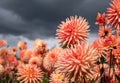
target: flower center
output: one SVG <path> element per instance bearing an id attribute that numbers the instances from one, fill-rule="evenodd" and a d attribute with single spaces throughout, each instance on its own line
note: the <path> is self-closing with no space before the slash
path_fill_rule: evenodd
<path id="1" fill-rule="evenodd" d="M 63 79 L 63 76 L 62 75 L 58 75 L 56 78 L 56 79 L 61 80 Z"/>

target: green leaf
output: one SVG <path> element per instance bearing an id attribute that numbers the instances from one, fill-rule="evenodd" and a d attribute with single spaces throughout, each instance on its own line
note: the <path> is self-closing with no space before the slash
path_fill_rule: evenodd
<path id="1" fill-rule="evenodd" d="M 10 79 L 10 77 L 7 73 L 6 78 L 7 83 Z"/>
<path id="2" fill-rule="evenodd" d="M 42 83 L 49 83 L 49 79 L 48 78 L 44 78 L 42 81 Z"/>
<path id="3" fill-rule="evenodd" d="M 95 80 L 93 79 L 89 82 L 91 83 L 95 83 Z"/>

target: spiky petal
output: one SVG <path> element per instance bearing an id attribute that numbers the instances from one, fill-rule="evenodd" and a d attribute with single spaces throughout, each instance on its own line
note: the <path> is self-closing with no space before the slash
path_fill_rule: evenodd
<path id="1" fill-rule="evenodd" d="M 120 28 L 120 0 L 113 0 L 111 4 L 110 2 L 110 8 L 107 9 L 108 22 L 112 24 L 112 26 L 117 27 L 115 28 Z"/>
<path id="2" fill-rule="evenodd" d="M 57 70 L 53 72 L 50 76 L 50 83 L 69 83 L 67 76 L 66 78 L 65 75 L 66 74 L 59 72 L 61 71 Z"/>
<path id="3" fill-rule="evenodd" d="M 17 78 L 18 81 L 20 81 L 20 83 L 41 83 L 41 80 L 43 76 L 43 74 L 39 68 L 37 66 L 28 64 L 26 65 L 21 66 L 23 67 L 18 67 Z"/>
<path id="4" fill-rule="evenodd" d="M 43 65 L 46 70 L 50 72 L 54 67 L 54 65 L 58 59 L 59 55 L 62 51 L 62 48 L 58 47 L 55 47 L 55 48 L 49 51 L 45 57 L 43 61 Z"/>
<path id="5" fill-rule="evenodd" d="M 96 49 L 94 49 L 93 45 L 85 44 L 87 43 L 83 43 L 80 45 L 76 45 L 75 48 L 66 50 L 65 53 L 60 56 L 56 64 L 55 63 L 55 67 L 59 70 L 60 70 L 65 73 L 67 74 L 65 75 L 69 77 L 69 78 L 74 80 L 75 81 L 79 81 L 79 82 L 83 80 L 83 77 L 87 79 L 90 79 L 92 76 L 92 72 L 91 67 L 93 67 L 95 62 L 96 62 L 97 57 L 98 58 Z"/>
<path id="6" fill-rule="evenodd" d="M 82 41 L 83 41 L 87 38 L 89 34 L 88 33 L 89 29 L 88 31 L 89 27 L 88 22 L 84 18 L 80 16 L 81 17 L 75 16 L 76 17 L 72 16 L 71 15 L 70 19 L 68 18 L 67 17 L 66 22 L 62 22 L 58 27 L 60 29 L 57 29 L 57 34 L 55 35 L 59 36 L 56 38 L 61 41 L 59 42 L 63 45 L 61 46 L 64 46 L 70 47 L 81 42 Z"/>

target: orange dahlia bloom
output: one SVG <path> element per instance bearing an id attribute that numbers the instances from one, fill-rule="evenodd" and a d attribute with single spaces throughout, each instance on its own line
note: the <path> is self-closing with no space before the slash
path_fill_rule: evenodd
<path id="1" fill-rule="evenodd" d="M 113 48 L 113 47 L 118 45 L 119 41 L 119 39 L 115 36 L 112 35 L 104 39 L 103 44 L 103 46 L 109 48 Z"/>
<path id="2" fill-rule="evenodd" d="M 2 75 L 4 71 L 4 69 L 3 65 L 0 64 L 0 75 Z"/>
<path id="3" fill-rule="evenodd" d="M 1 49 L 0 52 L 0 64 L 2 64 L 6 65 L 7 61 L 8 60 L 5 60 L 9 58 L 7 57 L 9 53 L 8 49 L 4 48 L 5 49 Z"/>
<path id="4" fill-rule="evenodd" d="M 16 66 L 17 66 L 18 63 L 16 57 L 12 55 L 8 55 L 7 58 L 7 59 L 9 63 L 8 63 L 10 66 L 14 68 Z"/>
<path id="5" fill-rule="evenodd" d="M 16 47 L 12 47 L 11 49 L 11 53 L 15 56 L 16 56 L 18 49 Z"/>
<path id="6" fill-rule="evenodd" d="M 38 56 L 33 56 L 35 57 L 31 57 L 29 61 L 29 64 L 36 65 L 39 67 L 42 66 L 43 58 L 44 57 Z"/>
<path id="7" fill-rule="evenodd" d="M 96 62 L 98 58 L 97 54 L 98 54 L 96 50 L 92 45 L 84 43 L 81 43 L 81 45 L 76 45 L 75 48 L 71 49 L 67 49 L 66 52 L 59 57 L 57 63 L 56 62 L 55 67 L 58 69 L 56 70 L 60 70 L 66 74 L 66 76 L 67 76 L 71 79 L 72 79 L 76 82 L 80 81 L 79 82 L 82 83 L 81 81 L 83 81 L 83 78 L 87 79 L 87 80 L 92 78 L 92 76 L 93 70 L 92 72 L 91 67 L 94 67 L 95 66 L 95 62 Z"/>
<path id="8" fill-rule="evenodd" d="M 106 55 L 106 50 L 105 52 L 106 48 L 106 47 L 103 46 L 103 44 L 104 42 L 102 38 L 94 40 L 93 45 L 95 49 L 97 49 L 99 56 L 100 58 L 102 54 L 103 57 L 105 53 Z"/>
<path id="9" fill-rule="evenodd" d="M 108 22 L 112 24 L 112 26 L 117 27 L 115 28 L 120 28 L 120 0 L 113 0 L 111 4 L 110 3 L 110 8 L 107 9 L 107 12 Z"/>
<path id="10" fill-rule="evenodd" d="M 7 42 L 4 40 L 0 40 L 0 47 L 7 46 Z"/>
<path id="11" fill-rule="evenodd" d="M 20 58 L 22 62 L 28 63 L 33 53 L 31 50 L 27 49 L 28 50 L 22 50 L 20 54 Z"/>
<path id="12" fill-rule="evenodd" d="M 17 45 L 20 50 L 23 50 L 27 49 L 27 42 L 23 41 L 18 42 L 18 45 Z"/>
<path id="13" fill-rule="evenodd" d="M 62 51 L 62 48 L 58 47 L 55 48 L 49 51 L 45 57 L 44 56 L 43 64 L 44 68 L 48 71 L 51 71 L 54 67 L 55 64 L 58 59 L 59 56 Z"/>
<path id="14" fill-rule="evenodd" d="M 101 25 L 105 25 L 103 24 L 107 23 L 107 21 L 105 13 L 101 14 L 99 12 L 96 19 L 98 21 L 94 24 Z"/>
<path id="15" fill-rule="evenodd" d="M 116 48 L 118 49 L 113 49 L 112 54 L 113 54 L 115 58 L 117 63 L 120 64 L 120 48 Z"/>
<path id="16" fill-rule="evenodd" d="M 17 75 L 17 80 L 21 82 L 19 83 L 43 83 L 41 82 L 43 75 L 43 74 L 39 68 L 37 66 L 28 64 L 26 65 L 25 65 L 22 67 L 18 67 L 18 72 L 16 73 Z"/>
<path id="17" fill-rule="evenodd" d="M 69 83 L 69 81 L 67 77 L 65 77 L 65 74 L 60 72 L 61 71 L 57 70 L 53 72 L 50 76 L 50 83 Z"/>
<path id="18" fill-rule="evenodd" d="M 104 38 L 112 35 L 112 30 L 110 26 L 103 26 L 99 29 L 99 33 L 98 34 L 100 38 Z"/>
<path id="19" fill-rule="evenodd" d="M 47 48 L 47 46 L 46 42 L 40 39 L 36 39 L 34 42 L 34 50 L 36 53 L 44 55 L 47 51 L 46 46 Z"/>
<path id="20" fill-rule="evenodd" d="M 74 16 L 76 17 L 72 16 L 71 15 L 70 19 L 68 18 L 67 17 L 66 22 L 62 22 L 58 27 L 60 29 L 57 29 L 57 34 L 55 35 L 59 36 L 56 38 L 61 41 L 59 42 L 63 44 L 61 45 L 64 46 L 70 47 L 75 45 L 76 44 L 81 43 L 81 41 L 83 41 L 88 37 L 88 33 L 89 29 L 88 31 L 89 27 L 88 23 L 85 18 Z"/>

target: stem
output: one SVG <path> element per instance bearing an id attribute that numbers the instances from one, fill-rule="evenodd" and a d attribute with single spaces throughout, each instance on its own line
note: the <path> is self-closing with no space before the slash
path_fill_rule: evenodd
<path id="1" fill-rule="evenodd" d="M 84 83 L 86 83 L 85 77 L 84 79 Z"/>
<path id="2" fill-rule="evenodd" d="M 110 49 L 110 62 L 109 67 L 110 65 L 109 70 L 109 83 L 111 83 L 110 79 L 111 69 L 113 64 L 113 60 L 112 49 Z"/>

